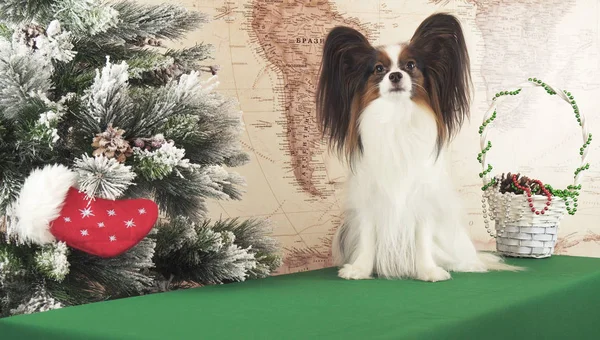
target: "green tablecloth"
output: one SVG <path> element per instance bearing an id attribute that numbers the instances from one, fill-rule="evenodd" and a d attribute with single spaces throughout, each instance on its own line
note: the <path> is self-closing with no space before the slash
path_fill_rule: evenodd
<path id="1" fill-rule="evenodd" d="M 600 339 L 600 259 L 554 256 L 546 260 L 514 259 L 509 262 L 528 267 L 528 272 L 514 273 L 496 272 L 481 274 L 453 274 L 453 280 L 436 283 L 385 280 L 349 281 L 338 279 L 333 268 L 240 283 L 207 287 L 104 302 L 0 320 L 0 339 L 159 339 L 163 340 L 182 339 L 479 339 Z"/>

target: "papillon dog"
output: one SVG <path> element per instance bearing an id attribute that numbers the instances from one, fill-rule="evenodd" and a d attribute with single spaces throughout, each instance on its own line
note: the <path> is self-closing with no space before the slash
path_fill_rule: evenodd
<path id="1" fill-rule="evenodd" d="M 336 232 L 332 245 L 335 264 L 340 267 L 338 275 L 346 279 L 368 279 L 375 275 L 386 278 L 407 278 L 433 282 L 451 279 L 450 272 L 485 272 L 489 270 L 518 270 L 495 255 L 477 251 L 465 227 L 458 195 L 454 188 L 447 164 L 448 145 L 469 114 L 471 78 L 469 56 L 460 22 L 452 15 L 437 12 L 424 20 L 416 30 L 409 42 L 373 47 L 365 36 L 353 28 L 339 26 L 332 29 L 325 40 L 316 97 L 318 123 L 331 148 L 350 165 L 343 222 Z"/>

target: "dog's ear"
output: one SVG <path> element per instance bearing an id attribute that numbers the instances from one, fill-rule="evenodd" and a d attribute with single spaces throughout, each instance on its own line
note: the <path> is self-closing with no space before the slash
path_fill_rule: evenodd
<path id="1" fill-rule="evenodd" d="M 373 49 L 365 36 L 354 28 L 342 26 L 337 26 L 330 31 L 325 40 L 323 51 L 322 66 L 342 66 L 344 71 L 348 72 L 353 70 L 357 66 L 363 64 L 364 58 L 372 55 Z"/>
<path id="2" fill-rule="evenodd" d="M 430 16 L 424 20 L 416 30 L 408 46 L 417 56 L 424 66 L 424 74 L 426 87 L 430 97 L 431 105 L 443 126 L 442 136 L 438 139 L 438 149 L 443 143 L 451 138 L 460 128 L 465 118 L 469 118 L 469 110 L 471 91 L 470 61 L 462 28 L 460 23 L 456 17 L 445 13 L 438 13 Z"/>
<path id="3" fill-rule="evenodd" d="M 338 26 L 330 31 L 325 40 L 318 84 L 316 94 L 317 118 L 320 128 L 324 135 L 328 137 L 331 146 L 349 156 L 360 150 L 360 138 L 358 134 L 358 112 L 353 112 L 352 105 L 355 95 L 361 91 L 370 73 L 373 66 L 375 55 L 375 50 L 362 33 L 350 27 Z"/>

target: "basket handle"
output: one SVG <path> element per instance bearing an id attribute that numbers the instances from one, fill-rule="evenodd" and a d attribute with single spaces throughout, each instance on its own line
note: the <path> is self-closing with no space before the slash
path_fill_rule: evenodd
<path id="1" fill-rule="evenodd" d="M 583 175 L 583 171 L 589 168 L 589 164 L 587 161 L 587 157 L 592 136 L 588 131 L 586 124 L 585 116 L 580 111 L 571 93 L 548 84 L 536 78 L 529 78 L 528 81 L 517 85 L 518 90 L 512 91 L 502 91 L 496 94 L 488 110 L 484 115 L 482 124 L 479 128 L 481 153 L 477 156 L 483 171 L 479 174 L 483 181 L 484 186 L 481 190 L 486 190 L 489 186 L 493 184 L 490 175 L 492 167 L 487 161 L 487 153 L 491 148 L 491 142 L 488 141 L 487 136 L 489 125 L 496 117 L 496 108 L 498 104 L 504 100 L 510 95 L 516 95 L 520 93 L 522 89 L 542 87 L 551 95 L 557 95 L 572 106 L 578 122 L 582 129 L 583 145 L 580 149 L 581 161 L 580 165 L 574 173 L 573 185 L 576 187 L 580 185 Z"/>

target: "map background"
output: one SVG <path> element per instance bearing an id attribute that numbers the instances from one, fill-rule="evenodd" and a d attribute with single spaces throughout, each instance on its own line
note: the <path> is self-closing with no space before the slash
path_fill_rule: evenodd
<path id="1" fill-rule="evenodd" d="M 479 249 L 494 249 L 494 241 L 486 234 L 481 217 L 479 167 L 476 158 L 479 148 L 477 128 L 493 94 L 501 90 L 507 90 L 530 77 L 537 77 L 572 92 L 594 133 L 599 123 L 597 109 L 600 105 L 600 6 L 598 1 L 517 0 L 506 6 L 505 1 L 435 1 L 409 1 L 307 0 L 251 1 L 177 0 L 185 7 L 207 13 L 212 20 L 184 40 L 167 46 L 182 47 L 204 42 L 215 46 L 213 63 L 220 65 L 220 91 L 237 99 L 243 112 L 246 129 L 241 141 L 251 156 L 251 163 L 236 169 L 248 181 L 247 191 L 242 201 L 210 203 L 210 217 L 247 217 L 268 218 L 272 223 L 274 236 L 280 241 L 285 252 L 285 260 L 277 274 L 315 269 L 330 265 L 330 238 L 340 221 L 340 202 L 343 198 L 344 169 L 317 138 L 315 121 L 310 119 L 311 88 L 299 83 L 314 71 L 314 65 L 320 61 L 320 39 L 324 38 L 328 27 L 337 23 L 353 25 L 365 32 L 375 45 L 408 40 L 420 22 L 433 12 L 444 11 L 457 15 L 461 19 L 469 48 L 475 92 L 471 118 L 453 144 L 451 162 L 454 179 L 469 214 L 469 230 Z M 581 135 L 572 112 L 565 103 L 540 91 L 524 92 L 498 109 L 498 116 L 489 135 L 494 146 L 488 158 L 499 172 L 520 172 L 558 187 L 567 187 L 578 162 Z M 578 214 L 566 217 L 561 224 L 556 253 L 600 257 L 600 201 L 598 147 L 593 141 L 590 151 L 590 170 L 586 171 Z M 317 43 L 293 44 L 299 38 L 316 39 Z M 147 3 L 160 3 L 155 0 L 143 0 Z"/>

